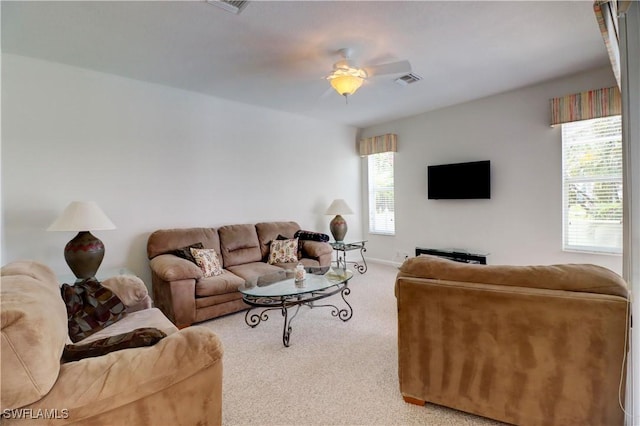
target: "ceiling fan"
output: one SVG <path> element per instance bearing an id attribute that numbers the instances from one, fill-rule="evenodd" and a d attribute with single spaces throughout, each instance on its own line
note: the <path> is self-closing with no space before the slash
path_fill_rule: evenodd
<path id="1" fill-rule="evenodd" d="M 388 74 L 411 73 L 411 66 L 408 60 L 394 62 L 376 65 L 372 65 L 360 67 L 352 60 L 353 49 L 349 48 L 343 48 L 338 51 L 342 58 L 333 65 L 333 70 L 326 78 L 334 89 L 348 101 L 348 96 L 352 95 L 360 88 L 364 81 L 371 77 Z"/>

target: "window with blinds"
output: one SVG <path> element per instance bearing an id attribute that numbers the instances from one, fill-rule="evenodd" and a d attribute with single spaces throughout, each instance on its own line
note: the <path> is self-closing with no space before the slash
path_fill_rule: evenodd
<path id="1" fill-rule="evenodd" d="M 395 235 L 395 229 L 394 188 L 394 152 L 385 152 L 368 156 L 369 211 L 369 232 L 375 234 Z"/>
<path id="2" fill-rule="evenodd" d="M 563 178 L 563 250 L 609 253 L 622 253 L 622 157 L 621 116 L 607 117 L 566 123 L 562 124 Z"/>

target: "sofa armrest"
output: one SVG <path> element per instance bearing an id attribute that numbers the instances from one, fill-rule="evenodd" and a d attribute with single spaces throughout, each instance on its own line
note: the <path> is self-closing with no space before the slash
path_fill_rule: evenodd
<path id="1" fill-rule="evenodd" d="M 133 275 L 118 275 L 104 280 L 101 284 L 113 292 L 123 303 L 127 307 L 127 311 L 132 312 L 143 309 L 147 309 L 151 307 L 152 304 L 146 287 L 144 283 L 140 278 Z"/>
<path id="2" fill-rule="evenodd" d="M 302 240 L 302 247 L 303 253 L 308 257 L 315 258 L 319 258 L 327 254 L 331 254 L 333 250 L 330 244 L 322 242 L 315 241 L 309 240 Z"/>
<path id="3" fill-rule="evenodd" d="M 67 420 L 79 425 L 100 423 L 119 424 L 220 424 L 223 349 L 220 339 L 210 330 L 204 327 L 194 326 L 169 335 L 153 346 L 112 352 L 106 355 L 63 364 L 55 385 L 45 397 L 31 405 L 35 409 L 56 409 L 65 408 L 69 411 Z"/>
<path id="4" fill-rule="evenodd" d="M 150 260 L 150 266 L 153 272 L 162 280 L 167 282 L 191 279 L 197 280 L 203 277 L 203 272 L 196 264 L 190 261 L 171 254 L 163 254 L 157 256 Z"/>

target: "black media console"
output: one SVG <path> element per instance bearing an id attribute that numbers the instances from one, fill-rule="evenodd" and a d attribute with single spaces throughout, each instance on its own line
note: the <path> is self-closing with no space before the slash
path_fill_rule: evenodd
<path id="1" fill-rule="evenodd" d="M 478 254 L 470 253 L 462 251 L 448 250 L 441 250 L 422 248 L 416 247 L 415 253 L 417 257 L 421 254 L 425 254 L 437 256 L 449 259 L 454 261 L 466 263 L 482 264 L 486 264 L 486 254 Z"/>

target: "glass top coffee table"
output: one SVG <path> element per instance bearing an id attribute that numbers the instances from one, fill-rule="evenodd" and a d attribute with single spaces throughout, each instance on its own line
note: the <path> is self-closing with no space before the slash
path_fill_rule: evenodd
<path id="1" fill-rule="evenodd" d="M 350 292 L 348 281 L 354 276 L 351 271 L 342 269 L 322 268 L 306 268 L 306 278 L 300 282 L 294 281 L 294 271 L 284 271 L 271 275 L 266 275 L 247 282 L 238 290 L 242 293 L 243 301 L 252 307 L 245 314 L 245 323 L 253 328 L 269 318 L 266 312 L 273 310 L 280 310 L 284 318 L 283 339 L 284 346 L 288 347 L 292 329 L 291 322 L 298 313 L 300 306 L 305 305 L 311 308 L 322 307 L 332 307 L 331 315 L 347 322 L 353 316 L 353 309 L 345 298 Z M 314 302 L 330 297 L 339 293 L 347 307 L 341 309 L 331 304 L 318 304 Z M 295 308 L 295 312 L 289 317 L 289 308 Z"/>

